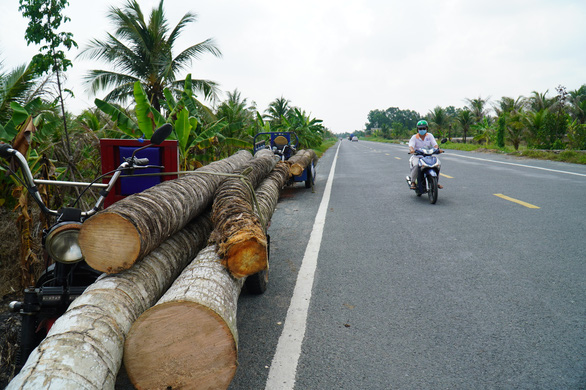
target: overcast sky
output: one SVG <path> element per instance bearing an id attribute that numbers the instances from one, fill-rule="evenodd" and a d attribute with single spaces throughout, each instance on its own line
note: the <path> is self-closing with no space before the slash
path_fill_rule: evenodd
<path id="1" fill-rule="evenodd" d="M 586 83 L 586 0 L 380 0 L 233 0 L 193 1 L 165 0 L 166 17 L 173 27 L 187 11 L 195 12 L 199 19 L 184 30 L 176 48 L 177 52 L 208 38 L 214 38 L 224 56 L 217 58 L 209 54 L 192 64 L 192 77 L 217 81 L 222 91 L 239 90 L 249 103 L 254 102 L 262 113 L 271 101 L 282 96 L 314 117 L 323 119 L 324 125 L 336 133 L 363 129 L 369 110 L 393 107 L 414 110 L 424 115 L 437 106 L 464 107 L 466 98 L 490 98 L 492 103 L 504 96 L 512 97 L 527 96 L 536 91 L 554 96 L 558 84 L 572 91 Z M 124 0 L 70 0 L 65 13 L 72 21 L 61 25 L 61 31 L 72 32 L 81 50 L 93 38 L 105 38 L 106 31 L 113 29 L 105 17 L 110 6 L 124 6 Z M 28 21 L 20 16 L 17 0 L 0 0 L 0 57 L 6 71 L 29 61 L 39 48 L 25 46 L 24 33 Z M 67 101 L 67 109 L 75 113 L 92 105 L 95 97 L 87 94 L 80 78 L 90 69 L 107 69 L 107 65 L 75 59 L 78 49 L 66 54 L 75 64 L 68 72 L 68 86 L 77 97 Z M 147 16 L 158 1 L 138 0 Z"/>

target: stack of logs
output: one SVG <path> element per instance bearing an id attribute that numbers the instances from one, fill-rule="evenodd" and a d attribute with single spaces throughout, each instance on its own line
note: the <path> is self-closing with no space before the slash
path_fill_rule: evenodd
<path id="1" fill-rule="evenodd" d="M 130 380 L 136 388 L 227 388 L 235 374 L 237 363 L 236 305 L 245 278 L 268 268 L 266 226 L 275 209 L 281 190 L 299 165 L 302 170 L 316 158 L 314 152 L 300 150 L 288 162 L 278 162 L 272 152 L 263 149 L 252 156 L 248 151 L 241 151 L 227 158 L 123 199 L 86 221 L 80 231 L 80 243 L 87 263 L 104 274 L 81 295 L 55 323 L 47 336 L 32 353 L 20 373 L 10 383 L 6 389 L 70 388 L 89 389 L 113 389 L 123 359 Z"/>

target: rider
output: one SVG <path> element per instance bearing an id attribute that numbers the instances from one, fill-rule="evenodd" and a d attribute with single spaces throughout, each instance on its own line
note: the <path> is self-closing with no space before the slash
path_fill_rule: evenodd
<path id="1" fill-rule="evenodd" d="M 419 166 L 418 161 L 421 156 L 415 155 L 414 156 L 415 149 L 428 148 L 440 149 L 433 135 L 428 132 L 428 124 L 426 120 L 421 120 L 417 122 L 417 133 L 412 136 L 409 142 L 409 153 L 414 155 L 411 158 L 413 159 L 413 167 L 411 170 L 411 189 L 416 189 L 416 185 L 415 182 L 419 174 L 420 169 Z M 438 184 L 438 188 L 442 188 L 444 187 Z"/>

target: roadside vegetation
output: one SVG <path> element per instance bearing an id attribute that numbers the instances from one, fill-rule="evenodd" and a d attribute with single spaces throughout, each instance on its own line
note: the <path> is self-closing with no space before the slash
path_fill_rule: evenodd
<path id="1" fill-rule="evenodd" d="M 53 8 L 38 0 L 19 0 L 20 10 L 29 21 L 26 35 L 27 43 L 39 46 L 39 54 L 14 69 L 5 69 L 0 58 L 0 142 L 14 144 L 19 142 L 36 178 L 90 182 L 101 173 L 99 140 L 103 138 L 148 139 L 155 129 L 166 123 L 173 124 L 174 131 L 171 138 L 178 140 L 181 170 L 191 170 L 228 156 L 240 149 L 252 149 L 253 136 L 259 132 L 278 131 L 294 131 L 299 138 L 299 148 L 310 148 L 321 154 L 337 139 L 320 120 L 284 97 L 277 97 L 265 108 L 258 107 L 237 90 L 220 91 L 221 80 L 203 80 L 191 72 L 193 62 L 207 56 L 221 57 L 222 53 L 213 38 L 197 39 L 188 48 L 179 48 L 177 42 L 189 24 L 196 22 L 197 14 L 187 11 L 175 25 L 166 17 L 163 0 L 159 1 L 149 12 L 142 10 L 138 1 L 129 0 L 121 7 L 111 7 L 108 14 L 109 24 L 89 42 L 82 43 L 79 58 L 94 60 L 97 68 L 87 72 L 84 85 L 95 94 L 94 106 L 77 115 L 67 111 L 67 100 L 74 92 L 62 88 L 65 74 L 78 58 L 68 59 L 67 54 L 72 47 L 79 47 L 72 34 L 62 30 L 69 20 L 66 16 L 68 0 L 59 0 Z M 11 170 L 5 160 L 0 162 L 0 204 L 2 220 L 13 235 L 19 238 L 15 251 L 30 257 L 22 263 L 43 265 L 39 242 L 43 224 L 19 181 L 6 174 Z M 12 276 L 21 273 L 14 261 L 14 252 L 2 251 L 7 255 L 0 258 L 0 296 L 20 291 L 28 279 L 36 277 L 30 269 L 21 271 L 28 276 L 19 279 Z M 39 186 L 45 201 L 52 209 L 68 205 L 80 195 L 77 189 Z"/>
<path id="2" fill-rule="evenodd" d="M 564 86 L 557 86 L 555 95 L 551 95 L 549 91 L 542 93 L 534 91 L 527 97 L 505 97 L 492 101 L 488 98 L 463 99 L 467 104 L 460 108 L 438 106 L 424 115 L 412 110 L 407 110 L 391 107 L 385 110 L 374 109 L 369 112 L 364 130 L 353 132 L 357 136 L 380 142 L 398 142 L 408 140 L 414 132 L 418 120 L 425 119 L 430 123 L 430 131 L 438 139 L 446 138 L 451 141 L 443 147 L 464 150 L 488 150 L 534 158 L 562 161 L 584 164 L 586 145 L 586 83 L 577 89 L 569 92 Z"/>

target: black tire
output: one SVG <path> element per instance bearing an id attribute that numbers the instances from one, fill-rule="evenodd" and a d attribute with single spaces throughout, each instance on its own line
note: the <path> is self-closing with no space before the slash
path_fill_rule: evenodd
<path id="1" fill-rule="evenodd" d="M 428 191 L 429 200 L 431 204 L 435 204 L 437 202 L 438 194 L 438 178 L 436 177 L 428 177 L 427 179 L 428 187 Z"/>
<path id="2" fill-rule="evenodd" d="M 248 292 L 255 295 L 261 295 L 267 290 L 268 286 L 268 270 L 264 270 L 255 274 L 248 276 L 245 281 L 245 285 Z"/>
<path id="3" fill-rule="evenodd" d="M 313 161 L 307 169 L 307 178 L 305 182 L 305 188 L 311 188 L 314 183 L 314 170 Z"/>

